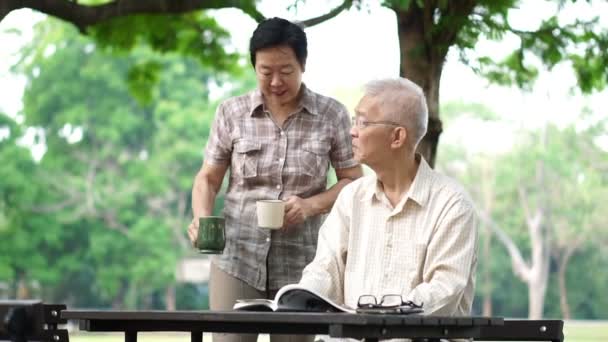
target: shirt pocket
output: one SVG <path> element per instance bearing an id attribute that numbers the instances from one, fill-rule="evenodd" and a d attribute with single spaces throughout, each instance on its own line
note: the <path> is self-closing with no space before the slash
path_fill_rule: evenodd
<path id="1" fill-rule="evenodd" d="M 261 143 L 255 141 L 242 139 L 236 142 L 234 148 L 233 170 L 238 174 L 245 178 L 252 178 L 257 176 L 258 162 L 261 155 Z"/>
<path id="2" fill-rule="evenodd" d="M 325 140 L 308 140 L 303 143 L 300 163 L 302 166 L 302 172 L 307 175 L 312 177 L 325 176 L 327 172 L 329 164 L 329 158 L 328 156 L 330 148 L 330 144 Z"/>

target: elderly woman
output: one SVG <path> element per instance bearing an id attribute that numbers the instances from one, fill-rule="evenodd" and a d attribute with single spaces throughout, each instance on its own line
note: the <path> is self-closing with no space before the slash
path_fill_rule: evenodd
<path id="1" fill-rule="evenodd" d="M 228 99 L 219 106 L 206 148 L 204 162 L 194 181 L 192 193 L 193 220 L 188 229 L 190 239 L 195 242 L 198 226 L 198 218 L 211 215 L 215 200 L 226 171 L 230 168 L 229 183 L 225 198 L 226 246 L 223 253 L 212 260 L 210 275 L 210 307 L 215 310 L 231 309 L 237 299 L 254 298 L 272 298 L 283 285 L 299 282 L 304 267 L 314 258 L 322 214 L 330 210 L 339 192 L 344 186 L 362 175 L 361 167 L 353 158 L 350 134 L 350 117 L 345 107 L 336 100 L 313 92 L 302 83 L 307 57 L 307 41 L 305 32 L 297 25 L 281 18 L 272 18 L 259 23 L 250 40 L 251 61 L 257 77 L 258 89 L 244 95 Z M 284 227 L 278 230 L 270 230 L 257 227 L 255 202 L 263 199 L 280 199 L 285 201 Z M 213 341 L 255 341 L 257 336 L 216 335 Z M 271 336 L 271 341 L 305 341 L 311 338 L 304 336 Z M 327 175 L 330 162 L 335 170 L 338 182 L 327 190 Z"/>

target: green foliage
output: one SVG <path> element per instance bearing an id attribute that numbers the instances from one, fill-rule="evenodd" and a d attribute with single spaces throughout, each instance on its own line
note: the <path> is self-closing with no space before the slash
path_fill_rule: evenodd
<path id="1" fill-rule="evenodd" d="M 559 128 L 549 124 L 541 130 L 520 132 L 515 144 L 510 152 L 500 155 L 468 151 L 456 141 L 446 141 L 440 148 L 440 158 L 438 167 L 463 183 L 474 199 L 478 210 L 490 213 L 492 218 L 509 236 L 517 246 L 526 260 L 530 260 L 531 254 L 530 238 L 525 219 L 520 190 L 525 192 L 528 204 L 534 210 L 541 205 L 546 213 L 543 230 L 552 251 L 552 263 L 545 304 L 545 317 L 562 318 L 559 300 L 563 294 L 559 292 L 557 276 L 559 263 L 567 247 L 578 246 L 565 271 L 569 302 L 574 319 L 606 319 L 606 314 L 602 309 L 606 304 L 601 294 L 607 292 L 605 276 L 593 271 L 605 268 L 607 255 L 603 247 L 608 240 L 605 231 L 605 215 L 604 204 L 608 199 L 608 177 L 602 169 L 608 154 L 594 143 L 595 139 L 608 133 L 605 120 L 599 120 L 588 113 L 582 113 L 581 118 L 585 125 L 580 124 Z M 527 317 L 527 286 L 514 276 L 509 255 L 503 245 L 481 224 L 475 312 L 480 313 L 484 291 L 491 290 L 491 300 L 495 315 L 511 317 Z M 477 104 L 448 103 L 441 108 L 451 127 L 466 115 L 468 121 L 472 118 L 491 124 L 500 120 L 486 108 Z M 487 243 L 489 247 L 489 254 L 484 249 Z"/>
<path id="2" fill-rule="evenodd" d="M 383 6 L 396 9 L 405 10 L 409 9 L 411 4 L 412 4 L 411 0 L 383 0 L 382 3 Z"/>
<path id="3" fill-rule="evenodd" d="M 230 69 L 238 56 L 226 52 L 224 48 L 228 43 L 229 36 L 227 32 L 219 26 L 215 19 L 203 12 L 196 12 L 182 15 L 140 15 L 116 18 L 90 28 L 87 33 L 91 35 L 101 47 L 126 51 L 131 51 L 138 46 L 146 46 L 159 53 L 176 53 L 197 59 L 204 65 L 212 66 L 220 70 Z"/>
<path id="4" fill-rule="evenodd" d="M 487 58 L 479 58 L 480 69 L 478 71 L 495 83 L 502 85 L 509 85 L 515 83 L 518 87 L 529 90 L 538 75 L 538 70 L 534 67 L 530 65 L 526 65 L 524 61 L 524 54 L 520 51 L 516 51 L 506 57 L 502 62 L 497 63 Z"/>
<path id="5" fill-rule="evenodd" d="M 608 316 L 605 310 L 606 305 L 608 305 L 608 297 L 599 294 L 606 292 L 606 284 L 608 284 L 608 273 L 599 271 L 604 269 L 608 263 L 608 256 L 597 249 L 602 247 L 596 246 L 588 245 L 572 258 L 571 265 L 569 268 L 566 280 L 568 287 L 568 300 L 575 318 L 583 318 L 593 320 L 606 320 Z M 562 317 L 559 305 L 561 295 L 558 290 L 558 286 L 551 286 L 548 290 L 545 311 L 546 317 L 553 317 L 558 318 Z M 557 284 L 557 278 L 554 272 L 550 280 L 550 284 Z"/>
<path id="6" fill-rule="evenodd" d="M 452 45 L 458 50 L 461 61 L 470 66 L 476 73 L 502 85 L 514 85 L 529 90 L 537 77 L 539 68 L 546 67 L 549 71 L 557 64 L 565 62 L 571 65 L 577 77 L 578 85 L 582 92 L 587 93 L 604 89 L 608 80 L 608 73 L 605 67 L 608 63 L 608 31 L 602 27 L 597 16 L 588 20 L 577 20 L 571 24 L 563 24 L 559 19 L 560 12 L 569 10 L 563 1 L 558 8 L 558 12 L 541 22 L 537 28 L 529 31 L 521 30 L 511 25 L 512 17 L 511 11 L 519 7 L 519 1 L 511 0 L 480 0 L 475 3 L 472 13 L 460 14 L 466 4 L 454 2 L 448 4 L 426 5 L 433 6 L 435 20 L 431 29 L 433 34 L 432 47 L 439 48 L 441 53 L 445 53 Z M 475 54 L 478 41 L 483 38 L 495 41 L 502 41 L 508 35 L 519 38 L 520 45 L 504 59 L 497 62 L 483 53 L 473 60 L 469 59 Z M 384 5 L 402 11 L 409 10 L 400 2 L 390 1 Z M 450 31 L 457 32 L 456 40 L 447 42 L 443 41 Z"/>
<path id="7" fill-rule="evenodd" d="M 28 78 L 24 104 L 25 124 L 20 124 L 0 115 L 0 127 L 9 127 L 10 137 L 0 140 L 0 249 L 0 279 L 15 289 L 22 283 L 39 284 L 41 297 L 49 301 L 68 302 L 74 305 L 132 307 L 157 305 L 165 288 L 172 285 L 175 262 L 187 252 L 183 232 L 189 219 L 189 194 L 194 174 L 198 170 L 216 104 L 210 99 L 211 85 L 227 86 L 229 93 L 252 88 L 256 81 L 238 66 L 239 57 L 226 51 L 229 36 L 207 12 L 195 11 L 182 15 L 139 15 L 114 19 L 88 29 L 85 37 L 71 27 L 49 18 L 36 25 L 34 39 L 23 49 L 21 62 L 15 70 Z M 605 126 L 598 124 L 583 130 L 548 127 L 545 132 L 522 136 L 513 152 L 497 158 L 469 153 L 461 146 L 445 146 L 439 155 L 447 157 L 443 165 L 467 185 L 477 202 L 483 203 L 486 189 L 492 189 L 491 213 L 528 258 L 530 249 L 517 187 L 523 184 L 534 204 L 543 203 L 551 207 L 552 245 L 558 256 L 568 242 L 583 235 L 589 242 L 572 260 L 567 276 L 575 318 L 604 318 L 605 300 L 589 301 L 606 292 L 606 278 L 584 272 L 588 269 L 602 269 L 607 257 L 597 246 L 608 239 L 596 229 L 605 221 L 600 205 L 606 202 L 606 176 L 593 167 L 607 155 L 594 145 L 593 138 L 605 133 Z M 399 30 L 422 30 L 428 46 L 419 46 L 409 58 L 421 59 L 423 63 L 442 63 L 444 59 L 426 60 L 429 50 L 443 57 L 452 45 L 459 50 L 461 59 L 495 82 L 530 87 L 543 64 L 550 69 L 564 60 L 572 64 L 582 91 L 602 90 L 607 80 L 608 33 L 600 30 L 597 19 L 562 26 L 556 15 L 544 20 L 536 30 L 522 31 L 511 26 L 509 12 L 520 4 L 514 0 L 476 0 L 472 12 L 466 11 L 466 2 L 438 1 L 385 0 L 382 4 L 399 12 L 414 11 L 417 19 L 430 13 L 428 27 L 400 27 Z M 526 286 L 512 275 L 509 256 L 496 240 L 485 234 L 481 241 L 489 241 L 491 253 L 480 261 L 480 270 L 491 277 L 495 313 L 507 316 L 526 316 Z M 482 54 L 476 62 L 468 59 L 482 37 L 499 41 L 509 35 L 519 37 L 519 47 L 499 63 Z M 33 160 L 30 151 L 16 143 L 28 127 L 42 130 L 48 151 L 40 162 Z M 444 108 L 447 121 L 458 119 L 451 111 L 468 111 L 487 121 L 497 121 L 491 111 L 475 105 L 459 104 Z M 203 302 L 204 291 L 190 286 L 178 286 L 178 302 L 185 308 L 196 308 L 194 297 Z M 209 8 L 235 6 L 259 20 L 255 1 L 207 1 Z M 556 315 L 556 288 L 549 288 L 547 314 Z M 545 183 L 537 183 L 538 161 L 544 163 Z M 108 2 L 93 0 L 81 3 L 99 4 Z"/>
<path id="8" fill-rule="evenodd" d="M 196 60 L 203 66 L 213 68 L 216 73 L 229 72 L 234 74 L 239 72 L 236 63 L 239 56 L 225 48 L 230 44 L 230 37 L 227 31 L 222 28 L 213 17 L 204 11 L 195 11 L 190 13 L 180 14 L 142 14 L 113 18 L 86 29 L 86 34 L 95 41 L 96 47 L 104 50 L 109 53 L 124 56 L 134 53 L 138 49 L 148 49 L 161 55 L 176 55 Z M 136 100 L 143 105 L 149 104 L 156 95 L 156 89 L 163 70 L 157 59 L 149 60 L 143 59 L 134 62 L 129 68 L 128 75 L 128 89 Z M 244 12 L 256 17 L 257 13 L 254 1 L 241 1 L 239 5 Z M 220 1 L 206 4 L 209 8 L 219 8 L 227 6 Z M 90 5 L 96 5 L 100 1 L 84 1 Z"/>
<path id="9" fill-rule="evenodd" d="M 209 290 L 207 285 L 182 284 L 178 286 L 177 291 L 176 291 L 178 295 L 176 301 L 176 305 L 178 310 L 200 310 L 209 308 Z"/>
<path id="10" fill-rule="evenodd" d="M 499 117 L 489 108 L 483 104 L 475 103 L 453 102 L 449 102 L 442 106 L 442 110 L 443 116 L 442 120 L 445 126 L 449 126 L 451 122 L 460 118 L 464 115 L 469 115 L 479 120 L 486 121 L 498 121 Z"/>
<path id="11" fill-rule="evenodd" d="M 1 115 L 2 126 L 6 123 L 10 130 L 10 136 L 0 141 L 0 162 L 4 165 L 0 169 L 0 230 L 0 270 L 0 279 L 11 280 L 11 286 L 14 290 L 22 280 L 36 273 L 40 281 L 52 280 L 55 276 L 55 272 L 48 269 L 49 261 L 43 253 L 57 248 L 61 234 L 53 234 L 57 224 L 43 215 L 35 216 L 30 214 L 37 200 L 46 196 L 35 181 L 37 167 L 29 150 L 17 144 L 17 140 L 21 137 L 20 133 L 24 131 L 24 127 Z"/>
<path id="12" fill-rule="evenodd" d="M 154 89 L 158 82 L 160 75 L 162 65 L 160 63 L 153 61 L 148 61 L 135 65 L 128 71 L 127 82 L 130 93 L 142 104 L 148 104 L 155 98 Z"/>
<path id="13" fill-rule="evenodd" d="M 173 284 L 175 268 L 179 259 L 191 252 L 185 236 L 185 230 L 190 219 L 189 202 L 192 180 L 202 162 L 202 153 L 217 104 L 209 99 L 211 84 L 225 85 L 223 97 L 254 83 L 252 74 L 247 75 L 235 65 L 230 66 L 242 80 L 217 72 L 194 59 L 172 54 L 159 54 L 146 47 L 135 46 L 131 54 L 113 53 L 108 49 L 100 49 L 94 41 L 79 34 L 72 28 L 53 20 L 44 20 L 36 25 L 34 39 L 22 51 L 22 61 L 16 70 L 29 78 L 23 101 L 25 121 L 22 127 L 4 116 L 0 116 L 0 127 L 9 126 L 12 134 L 0 142 L 0 155 L 7 166 L 1 169 L 0 232 L 1 264 L 0 281 L 9 281 L 14 289 L 23 282 L 46 301 L 67 302 L 77 306 L 109 306 L 131 308 L 154 305 L 155 298 Z M 38 127 L 43 133 L 48 150 L 39 162 L 33 160 L 29 150 L 15 143 L 28 126 Z M 129 88 L 139 99 L 130 96 Z"/>

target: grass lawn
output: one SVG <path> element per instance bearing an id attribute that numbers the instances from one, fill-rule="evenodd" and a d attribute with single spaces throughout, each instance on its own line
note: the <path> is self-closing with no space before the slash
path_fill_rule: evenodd
<path id="1" fill-rule="evenodd" d="M 571 321 L 566 323 L 564 331 L 565 337 L 565 342 L 601 342 L 608 341 L 608 321 Z M 89 333 L 77 331 L 70 333 L 70 342 L 119 342 L 124 341 L 124 335 L 120 333 Z M 142 333 L 138 335 L 138 342 L 188 342 L 191 336 L 187 333 Z M 260 335 L 258 342 L 269 342 L 268 335 Z M 211 342 L 211 334 L 204 334 L 204 342 Z"/>
<path id="2" fill-rule="evenodd" d="M 603 341 L 608 341 L 608 321 L 571 321 L 566 323 L 564 329 L 565 341 L 570 342 L 580 342 Z"/>

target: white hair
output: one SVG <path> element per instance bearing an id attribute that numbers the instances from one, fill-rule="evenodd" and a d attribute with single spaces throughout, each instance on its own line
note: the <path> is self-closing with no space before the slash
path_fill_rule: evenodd
<path id="1" fill-rule="evenodd" d="M 428 120 L 428 109 L 426 99 L 422 88 L 413 82 L 405 78 L 395 78 L 393 79 L 385 79 L 370 81 L 364 87 L 365 95 L 376 98 L 379 102 L 382 115 L 386 119 L 405 126 L 415 149 L 427 132 Z"/>

